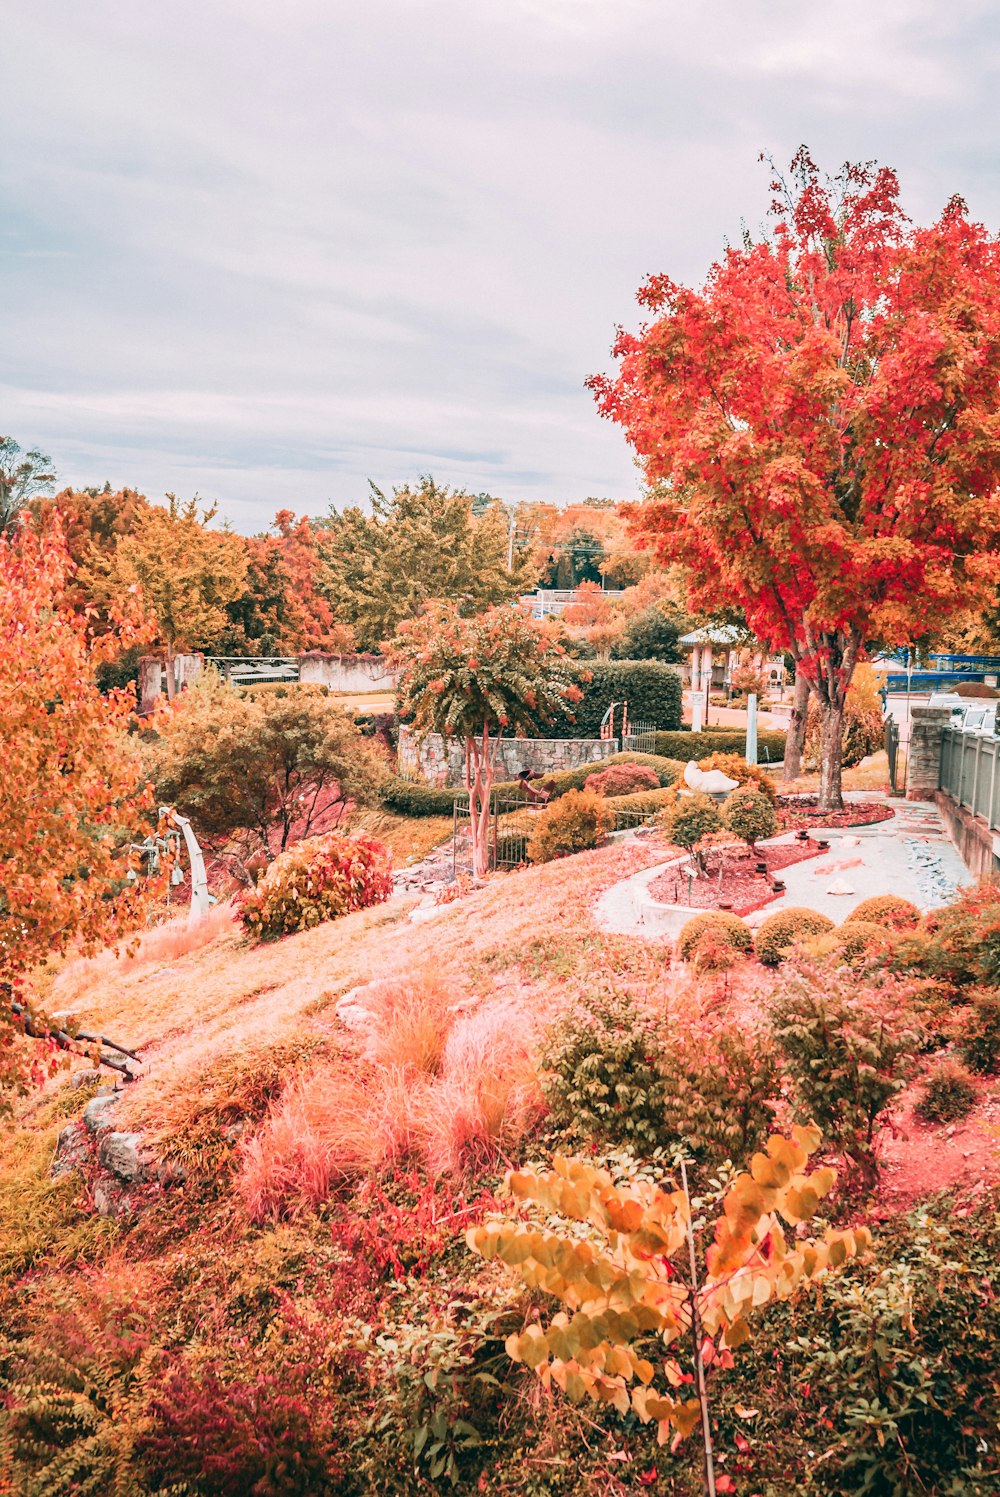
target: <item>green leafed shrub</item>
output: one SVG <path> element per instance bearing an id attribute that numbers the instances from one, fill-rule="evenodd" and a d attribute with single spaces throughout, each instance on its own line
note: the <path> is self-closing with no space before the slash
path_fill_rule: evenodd
<path id="1" fill-rule="evenodd" d="M 724 805 L 722 814 L 725 824 L 733 834 L 752 848 L 757 843 L 775 835 L 778 830 L 778 821 L 771 799 L 757 788 L 748 785 L 731 793 Z"/>
<path id="2" fill-rule="evenodd" d="M 902 897 L 890 894 L 870 897 L 860 903 L 849 918 L 851 923 L 860 922 L 870 922 L 891 929 L 914 929 L 920 924 L 921 913 L 917 906 Z"/>
<path id="3" fill-rule="evenodd" d="M 549 1031 L 541 1051 L 542 1087 L 555 1124 L 575 1138 L 630 1145 L 638 1152 L 655 1148 L 665 1142 L 665 1081 L 662 1073 L 663 1047 L 653 1022 L 627 996 L 598 991 Z"/>
<path id="4" fill-rule="evenodd" d="M 775 991 L 771 1020 L 774 1036 L 793 1088 L 797 1114 L 802 1121 L 815 1121 L 827 1139 L 851 1158 L 869 1181 L 875 1177 L 874 1136 L 884 1110 L 907 1082 L 922 1036 L 921 1025 L 909 1001 L 909 992 L 901 979 L 887 979 L 861 987 L 855 977 L 843 970 L 833 973 L 805 965 L 784 974 Z"/>
<path id="5" fill-rule="evenodd" d="M 834 922 L 821 913 L 802 907 L 792 907 L 775 912 L 766 918 L 756 932 L 755 944 L 758 957 L 765 966 L 776 966 L 780 964 L 793 944 L 821 935 L 833 929 Z"/>
<path id="6" fill-rule="evenodd" d="M 986 1075 L 993 1074 L 1000 1070 L 1000 994 L 994 991 L 985 991 L 975 995 L 964 1017 L 960 1032 L 960 1052 L 963 1062 L 971 1071 Z"/>
<path id="7" fill-rule="evenodd" d="M 698 762 L 698 767 L 704 771 L 720 770 L 730 778 L 738 781 L 740 786 L 750 786 L 765 795 L 773 804 L 776 800 L 775 786 L 772 777 L 758 765 L 749 765 L 741 754 L 733 752 L 714 752 Z"/>
<path id="8" fill-rule="evenodd" d="M 931 961 L 938 972 L 958 984 L 981 983 L 1000 986 L 1000 890 L 993 883 L 985 883 L 965 891 L 950 905 L 933 912 L 926 921 L 932 940 Z"/>
<path id="9" fill-rule="evenodd" d="M 382 801 L 387 808 L 403 815 L 414 817 L 426 817 L 452 814 L 457 791 L 453 788 L 441 788 L 393 776 L 382 786 Z"/>
<path id="10" fill-rule="evenodd" d="M 923 1121 L 937 1123 L 951 1122 L 965 1116 L 975 1106 L 977 1099 L 976 1088 L 972 1078 L 964 1067 L 952 1060 L 944 1060 L 935 1066 L 921 1082 L 920 1094 L 914 1110 Z"/>
<path id="11" fill-rule="evenodd" d="M 739 1161 L 762 1147 L 774 1123 L 772 1102 L 781 1090 L 774 1043 L 765 1035 L 746 1034 L 734 1027 L 694 1041 L 668 1055 L 663 1066 L 666 1079 L 666 1127 L 677 1143 L 687 1148 L 695 1159 L 714 1167 L 726 1160 Z"/>
<path id="12" fill-rule="evenodd" d="M 540 863 L 600 846 L 605 840 L 612 818 L 602 797 L 582 791 L 571 791 L 547 807 L 539 815 L 527 846 L 528 861 Z"/>
<path id="13" fill-rule="evenodd" d="M 619 763 L 588 776 L 583 787 L 588 792 L 606 797 L 617 797 L 660 788 L 660 778 L 653 769 L 633 762 Z"/>
<path id="14" fill-rule="evenodd" d="M 246 931 L 258 940 L 274 939 L 389 899 L 393 889 L 389 850 L 380 842 L 364 833 L 352 836 L 335 833 L 301 842 L 275 860 L 255 887 L 241 894 L 237 913 Z"/>
<path id="15" fill-rule="evenodd" d="M 746 750 L 746 733 L 743 729 L 710 728 L 697 733 L 684 729 L 666 732 L 658 732 L 653 735 L 652 750 L 655 754 L 678 760 L 685 764 L 692 759 L 698 762 L 714 753 L 744 757 Z M 781 731 L 758 731 L 758 756 L 763 763 L 779 763 L 783 760 L 786 735 Z"/>
<path id="16" fill-rule="evenodd" d="M 686 961 L 692 961 L 706 941 L 725 946 L 738 953 L 749 954 L 753 951 L 753 938 L 749 927 L 738 917 L 727 911 L 707 911 L 691 917 L 681 929 L 677 944 L 678 954 Z"/>
<path id="17" fill-rule="evenodd" d="M 681 720 L 682 692 L 681 676 L 676 667 L 656 660 L 625 661 L 582 661 L 578 669 L 582 700 L 565 709 L 558 710 L 546 726 L 546 735 L 556 739 L 598 738 L 604 713 L 612 702 L 627 702 L 631 722 L 653 724 L 657 729 L 670 730 L 679 728 Z"/>
<path id="18" fill-rule="evenodd" d="M 696 854 L 700 843 L 708 836 L 720 830 L 723 824 L 719 806 L 706 794 L 680 796 L 665 808 L 661 817 L 661 827 L 669 842 Z"/>
<path id="19" fill-rule="evenodd" d="M 618 830 L 634 826 L 642 820 L 652 822 L 666 806 L 674 804 L 675 793 L 672 788 L 662 788 L 621 796 L 605 798 L 605 806 L 612 819 L 611 830 Z"/>
<path id="20" fill-rule="evenodd" d="M 886 949 L 891 941 L 891 933 L 882 925 L 852 917 L 827 936 L 819 940 L 830 942 L 830 949 L 848 962 L 859 960 L 875 950 Z"/>

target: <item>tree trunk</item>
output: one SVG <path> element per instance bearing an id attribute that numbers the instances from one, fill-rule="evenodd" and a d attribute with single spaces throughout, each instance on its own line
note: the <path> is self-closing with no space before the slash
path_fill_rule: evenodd
<path id="1" fill-rule="evenodd" d="M 168 702 L 173 702 L 176 694 L 174 670 L 174 656 L 172 648 L 168 642 L 166 649 L 166 666 L 165 670 L 166 682 L 166 689 Z"/>
<path id="2" fill-rule="evenodd" d="M 786 742 L 783 767 L 783 777 L 785 781 L 792 781 L 798 778 L 801 772 L 801 761 L 805 738 L 807 721 L 810 684 L 802 670 L 798 669 L 796 674 L 792 707 Z"/>
<path id="3" fill-rule="evenodd" d="M 831 705 L 820 700 L 821 734 L 821 748 L 819 808 L 828 811 L 841 810 L 843 806 L 841 779 L 841 769 L 844 704 L 842 699 Z"/>
<path id="4" fill-rule="evenodd" d="M 478 879 L 486 877 L 490 870 L 490 837 L 491 796 L 493 776 L 493 756 L 490 751 L 488 728 L 484 728 L 482 742 L 477 739 L 468 739 L 466 745 L 466 782 L 469 794 L 470 832 L 473 876 Z"/>

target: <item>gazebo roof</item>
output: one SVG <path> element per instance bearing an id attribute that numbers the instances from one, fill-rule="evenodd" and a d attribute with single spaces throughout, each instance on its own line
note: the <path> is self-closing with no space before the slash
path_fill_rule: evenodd
<path id="1" fill-rule="evenodd" d="M 692 646 L 706 644 L 725 646 L 734 646 L 739 642 L 740 632 L 732 626 L 709 626 L 692 631 L 680 637 L 678 644 L 686 646 Z"/>

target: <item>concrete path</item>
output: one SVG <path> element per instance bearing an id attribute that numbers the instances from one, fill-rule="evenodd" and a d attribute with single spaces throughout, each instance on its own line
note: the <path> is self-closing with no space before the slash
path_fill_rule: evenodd
<path id="1" fill-rule="evenodd" d="M 840 924 L 863 899 L 884 893 L 895 893 L 926 910 L 948 903 L 962 886 L 975 882 L 946 833 L 941 815 L 933 804 L 893 801 L 894 819 L 868 827 L 824 830 L 831 847 L 827 853 L 783 869 L 781 875 L 786 885 L 785 894 L 745 918 L 750 926 L 759 925 L 770 913 L 792 906 L 803 906 L 822 912 Z M 634 933 L 648 939 L 675 935 L 694 911 L 653 901 L 648 887 L 665 869 L 678 861 L 674 856 L 614 886 L 601 897 L 594 911 L 598 927 L 612 933 Z M 850 792 L 845 798 L 850 801 L 883 800 L 882 796 Z M 774 840 L 781 842 L 795 840 L 791 833 Z"/>

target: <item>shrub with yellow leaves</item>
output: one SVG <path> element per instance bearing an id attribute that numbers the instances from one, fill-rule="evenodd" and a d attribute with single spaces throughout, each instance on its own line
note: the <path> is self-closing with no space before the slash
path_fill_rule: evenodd
<path id="1" fill-rule="evenodd" d="M 546 1388 L 555 1383 L 574 1404 L 589 1399 L 658 1424 L 658 1442 L 679 1441 L 701 1424 L 706 1450 L 706 1482 L 714 1490 L 705 1374 L 713 1366 L 732 1366 L 732 1353 L 749 1339 L 751 1313 L 813 1285 L 872 1244 L 868 1229 L 827 1230 L 817 1239 L 799 1238 L 795 1229 L 811 1218 L 837 1178 L 830 1167 L 805 1170 L 821 1139 L 817 1127 L 795 1127 L 790 1138 L 774 1136 L 727 1189 L 701 1267 L 685 1175 L 682 1189 L 661 1189 L 645 1179 L 616 1187 L 611 1175 L 580 1160 L 555 1157 L 551 1172 L 513 1171 L 506 1180 L 514 1199 L 537 1207 L 539 1220 L 493 1221 L 470 1229 L 466 1239 L 472 1252 L 514 1267 L 526 1285 L 552 1295 L 564 1305 L 546 1326 L 535 1321 L 506 1339 L 507 1355 L 533 1369 Z M 679 1352 L 664 1363 L 669 1392 L 654 1387 L 655 1369 L 640 1343 L 655 1338 Z"/>

